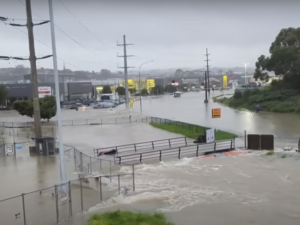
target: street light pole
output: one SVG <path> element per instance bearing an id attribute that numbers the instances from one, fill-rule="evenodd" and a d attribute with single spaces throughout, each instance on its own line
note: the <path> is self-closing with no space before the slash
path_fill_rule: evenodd
<path id="1" fill-rule="evenodd" d="M 245 63 L 245 84 L 247 84 L 247 77 L 246 79 L 247 73 L 247 63 Z"/>
<path id="2" fill-rule="evenodd" d="M 61 182 L 64 183 L 67 181 L 66 174 L 65 159 L 63 142 L 62 129 L 61 113 L 60 98 L 59 81 L 58 74 L 57 55 L 56 48 L 55 35 L 54 24 L 53 7 L 52 0 L 48 0 L 49 6 L 50 21 L 51 35 L 52 46 L 53 56 L 53 66 L 54 70 L 55 86 L 56 107 L 57 124 L 59 146 L 60 166 L 60 174 Z"/>
<path id="3" fill-rule="evenodd" d="M 146 62 L 141 64 L 139 68 L 139 93 L 140 107 L 140 114 L 142 114 L 142 103 L 141 88 L 141 74 L 140 70 L 141 72 L 141 67 L 146 64 L 153 62 L 153 60 Z"/>

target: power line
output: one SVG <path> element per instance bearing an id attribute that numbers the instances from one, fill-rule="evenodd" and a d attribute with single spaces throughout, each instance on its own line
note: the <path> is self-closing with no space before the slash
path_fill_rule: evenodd
<path id="1" fill-rule="evenodd" d="M 56 30 L 57 30 L 71 40 L 90 53 L 99 58 L 103 60 L 105 60 L 109 62 L 113 62 L 115 63 L 114 61 L 106 59 L 96 54 L 88 49 L 82 44 L 73 38 L 72 39 L 71 35 L 67 34 L 65 31 L 55 24 L 55 26 Z M 43 18 L 33 11 L 33 14 L 41 19 L 43 19 Z M 67 9 L 65 5 L 63 5 L 70 13 L 73 17 L 75 17 L 78 22 L 80 23 L 80 21 L 78 21 L 76 17 Z M 25 5 L 21 0 L 17 0 L 23 5 Z M 83 24 L 80 25 L 84 26 Z M 84 27 L 87 29 L 89 28 Z M 61 4 L 63 4 L 62 1 Z"/>
<path id="2" fill-rule="evenodd" d="M 77 18 L 68 8 L 61 0 L 58 0 L 61 4 L 70 14 L 70 16 L 71 14 L 73 18 L 83 27 L 93 36 L 99 41 L 103 44 L 108 46 L 112 48 L 115 48 L 111 46 L 110 46 L 105 43 L 100 39 L 92 32 L 78 19 Z"/>

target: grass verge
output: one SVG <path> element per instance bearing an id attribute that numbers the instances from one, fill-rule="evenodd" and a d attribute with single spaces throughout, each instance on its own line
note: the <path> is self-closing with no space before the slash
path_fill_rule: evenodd
<path id="1" fill-rule="evenodd" d="M 152 215 L 147 213 L 135 213 L 127 211 L 116 211 L 114 212 L 105 212 L 107 213 L 93 215 L 89 220 L 87 225 L 175 225 L 172 223 L 168 222 L 163 214 L 156 214 Z"/>
<path id="2" fill-rule="evenodd" d="M 151 126 L 159 129 L 178 134 L 180 134 L 189 138 L 196 139 L 200 136 L 198 135 L 204 135 L 206 130 L 210 128 L 201 126 L 183 123 L 174 121 L 174 123 L 167 124 L 163 123 L 159 123 L 151 122 L 150 123 Z M 234 138 L 238 137 L 235 134 L 219 130 L 218 129 L 215 133 L 215 139 L 218 140 L 225 140 Z"/>

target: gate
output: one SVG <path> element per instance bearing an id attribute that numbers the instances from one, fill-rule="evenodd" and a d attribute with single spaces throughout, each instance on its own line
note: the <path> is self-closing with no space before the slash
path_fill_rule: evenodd
<path id="1" fill-rule="evenodd" d="M 256 134 L 248 134 L 247 137 L 247 149 L 256 150 L 260 150 L 260 135 Z"/>
<path id="2" fill-rule="evenodd" d="M 260 146 L 261 150 L 274 150 L 274 135 L 260 135 Z"/>
<path id="3" fill-rule="evenodd" d="M 274 135 L 270 135 L 264 134 L 265 135 L 253 134 L 248 134 L 247 137 L 247 149 L 256 150 L 274 150 Z"/>

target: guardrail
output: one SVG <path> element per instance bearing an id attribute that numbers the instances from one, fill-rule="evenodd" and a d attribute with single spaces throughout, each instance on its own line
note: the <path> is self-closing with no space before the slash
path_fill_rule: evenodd
<path id="1" fill-rule="evenodd" d="M 176 147 L 185 146 L 192 143 L 193 140 L 189 139 L 185 137 L 179 137 L 177 138 L 162 139 L 160 140 L 143 142 L 131 144 L 122 145 L 118 146 L 113 146 L 95 149 L 94 150 L 94 156 L 98 156 L 100 152 L 110 151 L 110 150 L 114 149 L 118 151 L 118 156 L 120 153 L 127 152 L 131 152 L 129 151 L 136 152 L 143 151 L 152 150 L 160 148 L 169 148 Z"/>
<path id="2" fill-rule="evenodd" d="M 147 160 L 151 161 L 154 159 L 158 159 L 159 161 L 176 156 L 176 158 L 180 159 L 183 157 L 197 157 L 200 155 L 215 153 L 232 150 L 235 149 L 235 141 L 233 138 L 232 140 L 218 141 L 210 143 L 201 144 L 195 145 L 190 145 L 186 146 L 167 149 L 159 150 L 154 150 L 150 152 L 145 152 L 137 153 L 126 155 L 116 157 L 116 161 L 119 165 L 126 164 L 131 164 L 142 163 Z"/>

